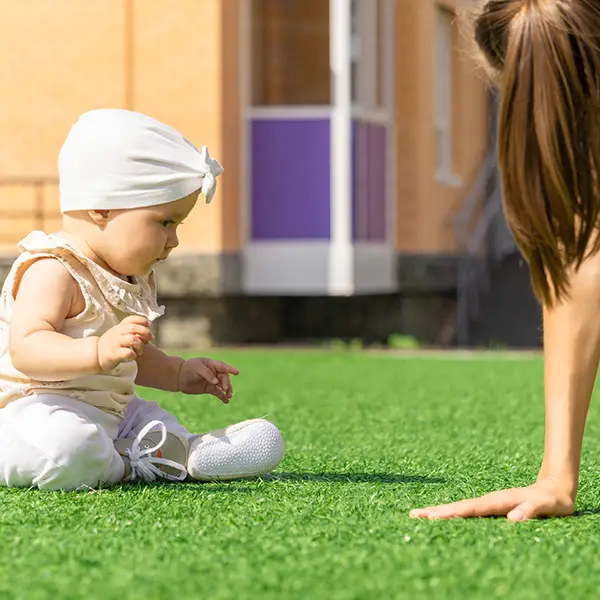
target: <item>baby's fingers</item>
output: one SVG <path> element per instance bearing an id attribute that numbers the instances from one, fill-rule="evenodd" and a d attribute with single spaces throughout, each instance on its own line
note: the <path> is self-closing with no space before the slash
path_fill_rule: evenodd
<path id="1" fill-rule="evenodd" d="M 212 395 L 219 399 L 219 400 L 225 404 L 229 403 L 230 399 L 229 395 L 218 385 L 209 385 L 207 388 L 207 392 Z"/>
<path id="2" fill-rule="evenodd" d="M 129 325 L 127 324 L 135 325 L 139 325 L 145 327 L 150 327 L 151 323 L 147 318 L 137 315 L 132 315 L 125 318 L 121 321 L 121 325 Z"/>
<path id="3" fill-rule="evenodd" d="M 194 366 L 197 371 L 198 375 L 212 385 L 219 385 L 219 380 L 213 371 L 201 361 L 197 360 L 198 361 L 194 361 Z"/>
<path id="4" fill-rule="evenodd" d="M 127 327 L 126 332 L 127 335 L 135 335 L 139 337 L 144 343 L 147 343 L 153 339 L 154 337 L 150 329 L 139 325 L 131 325 Z"/>
<path id="5" fill-rule="evenodd" d="M 118 351 L 117 357 L 120 362 L 127 362 L 136 360 L 138 356 L 137 352 L 133 348 L 129 347 L 120 347 Z"/>
<path id="6" fill-rule="evenodd" d="M 218 376 L 220 388 L 226 393 L 229 398 L 231 398 L 233 391 L 230 378 L 228 374 L 219 374 Z"/>
<path id="7" fill-rule="evenodd" d="M 232 366 L 225 363 L 221 361 L 210 361 L 211 367 L 219 373 L 235 375 L 239 375 L 239 370 Z"/>
<path id="8" fill-rule="evenodd" d="M 139 336 L 131 334 L 127 334 L 122 336 L 119 344 L 122 349 L 127 349 L 133 351 L 136 357 L 141 355 L 143 352 L 145 344 L 143 340 Z"/>

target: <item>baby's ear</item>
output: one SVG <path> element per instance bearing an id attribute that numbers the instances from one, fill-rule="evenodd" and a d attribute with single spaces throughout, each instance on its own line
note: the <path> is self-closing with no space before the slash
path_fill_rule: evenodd
<path id="1" fill-rule="evenodd" d="M 88 210 L 88 214 L 91 220 L 98 226 L 102 227 L 108 222 L 110 210 Z"/>

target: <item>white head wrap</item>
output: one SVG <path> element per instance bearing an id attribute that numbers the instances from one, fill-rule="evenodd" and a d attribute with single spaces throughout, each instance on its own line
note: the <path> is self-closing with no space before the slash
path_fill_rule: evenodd
<path id="1" fill-rule="evenodd" d="M 61 211 L 127 209 L 154 206 L 176 201 L 200 189 L 208 204 L 212 200 L 217 186 L 216 178 L 224 171 L 218 161 L 211 158 L 205 145 L 200 151 L 178 131 L 144 114 L 121 109 L 98 109 L 83 114 L 71 129 L 59 154 L 60 200 Z"/>

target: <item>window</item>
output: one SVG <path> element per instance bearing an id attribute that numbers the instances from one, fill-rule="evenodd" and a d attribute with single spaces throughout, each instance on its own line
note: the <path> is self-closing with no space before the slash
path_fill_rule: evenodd
<path id="1" fill-rule="evenodd" d="M 359 30 L 359 25 L 358 0 L 351 0 L 351 99 L 354 104 L 358 101 L 359 75 L 359 67 L 361 52 L 361 42 Z"/>
<path id="2" fill-rule="evenodd" d="M 453 12 L 440 7 L 437 11 L 436 33 L 435 72 L 435 107 L 436 157 L 436 171 L 438 177 L 447 179 L 452 176 L 453 171 L 452 158 L 452 106 L 453 84 L 452 80 L 453 62 Z"/>
<path id="3" fill-rule="evenodd" d="M 252 105 L 260 106 L 326 105 L 330 103 L 329 22 L 329 2 L 324 0 L 244 0 L 252 3 Z"/>
<path id="4" fill-rule="evenodd" d="M 384 0 L 351 0 L 351 18 L 352 28 L 351 32 L 352 62 L 351 68 L 352 86 L 352 103 L 368 110 L 377 110 L 383 108 L 385 104 L 384 89 L 384 66 L 386 62 L 385 49 L 385 19 Z"/>

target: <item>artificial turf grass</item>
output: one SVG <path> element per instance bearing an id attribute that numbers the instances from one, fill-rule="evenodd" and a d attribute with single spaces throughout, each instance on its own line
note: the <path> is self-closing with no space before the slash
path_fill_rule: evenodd
<path id="1" fill-rule="evenodd" d="M 287 455 L 273 479 L 219 484 L 125 486 L 90 494 L 0 490 L 2 549 L 0 556 L 0 598 L 232 598 L 529 598 L 596 597 L 600 584 L 596 566 L 599 497 L 598 468 L 600 424 L 592 407 L 586 439 L 581 491 L 577 509 L 589 512 L 579 517 L 515 524 L 499 519 L 441 522 L 414 521 L 408 518 L 410 508 L 484 493 L 500 487 L 529 484 L 536 475 L 543 443 L 542 363 L 539 359 L 503 360 L 406 359 L 357 353 L 229 351 L 213 353 L 241 368 L 233 403 L 227 407 L 208 397 L 195 398 L 145 391 L 145 397 L 158 399 L 191 429 L 201 431 L 267 413 L 283 431 Z"/>

